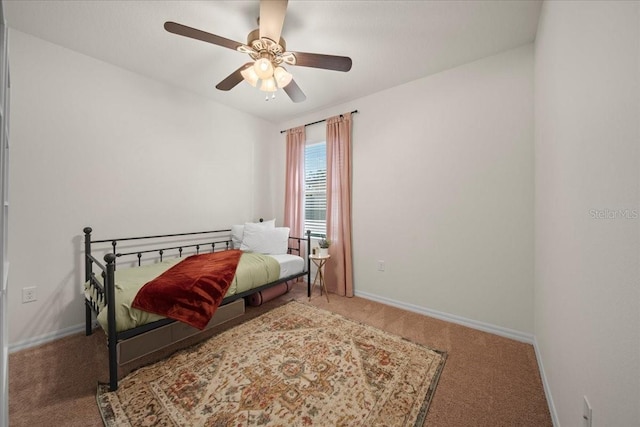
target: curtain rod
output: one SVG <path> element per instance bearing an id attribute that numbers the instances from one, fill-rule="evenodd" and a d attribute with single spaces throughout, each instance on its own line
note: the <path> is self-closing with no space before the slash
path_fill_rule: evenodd
<path id="1" fill-rule="evenodd" d="M 308 126 L 324 122 L 328 119 L 323 119 L 310 123 L 308 123 L 304 125 L 305 127 Z M 351 115 L 352 114 L 358 113 L 358 110 L 355 110 L 351 111 Z M 283 130 L 279 132 L 281 133 L 281 134 L 286 132 L 286 130 Z M 342 113 L 341 115 L 340 113 L 340 117 L 343 117 Z"/>

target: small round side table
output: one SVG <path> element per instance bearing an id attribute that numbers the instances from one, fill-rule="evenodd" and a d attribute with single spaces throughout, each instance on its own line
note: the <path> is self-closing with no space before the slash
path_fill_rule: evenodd
<path id="1" fill-rule="evenodd" d="M 320 292 L 321 296 L 324 288 L 324 290 L 328 303 L 329 301 L 328 294 L 324 278 L 324 271 L 326 263 L 331 257 L 331 255 L 322 256 L 316 255 L 310 255 L 309 259 L 310 258 L 316 266 L 317 268 L 312 287 L 312 291 L 315 286 L 317 282 L 320 287 Z"/>

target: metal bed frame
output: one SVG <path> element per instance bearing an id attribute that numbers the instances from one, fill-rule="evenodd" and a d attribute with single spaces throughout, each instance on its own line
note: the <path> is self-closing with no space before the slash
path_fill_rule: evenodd
<path id="1" fill-rule="evenodd" d="M 118 343 L 175 322 L 176 320 L 166 318 L 131 329 L 117 333 L 116 326 L 115 304 L 109 303 L 115 300 L 115 275 L 117 258 L 136 256 L 139 267 L 143 254 L 157 254 L 161 262 L 166 251 L 178 251 L 177 256 L 181 257 L 185 248 L 192 254 L 198 254 L 210 247 L 210 252 L 230 249 L 230 229 L 158 235 L 96 240 L 92 240 L 92 228 L 87 226 L 83 230 L 85 237 L 85 280 L 96 293 L 98 299 L 107 308 L 108 329 L 107 334 L 109 366 L 109 382 L 110 392 L 118 389 L 118 364 L 117 347 Z M 294 274 L 256 288 L 224 298 L 221 306 L 281 283 L 307 276 L 307 295 L 311 296 L 311 261 L 309 256 L 311 252 L 311 233 L 307 232 L 306 237 L 289 237 L 289 244 L 288 253 L 296 253 L 306 261 L 306 269 L 300 273 Z M 186 243 L 165 247 L 147 249 L 121 253 L 117 251 L 118 242 L 144 242 L 140 245 L 163 245 L 162 240 L 171 238 L 184 238 Z M 100 309 L 98 304 L 85 298 L 85 312 L 86 336 L 91 335 L 93 331 L 93 325 L 92 321 L 93 313 L 97 315 Z M 104 265 L 92 254 L 92 245 L 110 243 L 112 251 L 104 255 Z M 94 264 L 98 269 L 102 277 L 104 286 L 98 281 L 93 269 Z M 192 242 L 198 239 L 212 239 L 208 242 L 189 243 L 190 238 Z"/>

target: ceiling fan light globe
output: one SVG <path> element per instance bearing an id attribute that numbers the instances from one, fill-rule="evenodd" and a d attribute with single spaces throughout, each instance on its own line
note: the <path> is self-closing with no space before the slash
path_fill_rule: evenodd
<path id="1" fill-rule="evenodd" d="M 261 58 L 256 60 L 253 67 L 255 72 L 260 79 L 264 80 L 268 79 L 272 77 L 274 72 L 273 67 L 270 60 L 266 58 Z"/>
<path id="2" fill-rule="evenodd" d="M 263 79 L 261 85 L 260 90 L 266 92 L 275 92 L 277 89 L 276 83 L 274 79 L 272 78 L 268 78 L 270 79 Z"/>
<path id="3" fill-rule="evenodd" d="M 293 77 L 291 73 L 287 72 L 285 68 L 281 67 L 277 67 L 274 71 L 274 77 L 276 81 L 279 88 L 283 88 L 285 87 L 292 81 Z"/>
<path id="4" fill-rule="evenodd" d="M 256 73 L 253 67 L 254 66 L 250 66 L 241 71 L 241 74 L 244 80 L 252 86 L 256 88 L 259 77 Z"/>

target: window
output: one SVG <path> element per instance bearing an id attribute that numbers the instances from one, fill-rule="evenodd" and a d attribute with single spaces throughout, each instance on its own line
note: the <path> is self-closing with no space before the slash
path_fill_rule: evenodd
<path id="1" fill-rule="evenodd" d="M 305 215 L 304 222 L 305 234 L 308 230 L 312 233 L 326 235 L 326 214 L 327 206 L 326 191 L 327 173 L 326 150 L 326 143 L 324 142 L 309 144 L 305 147 Z"/>

